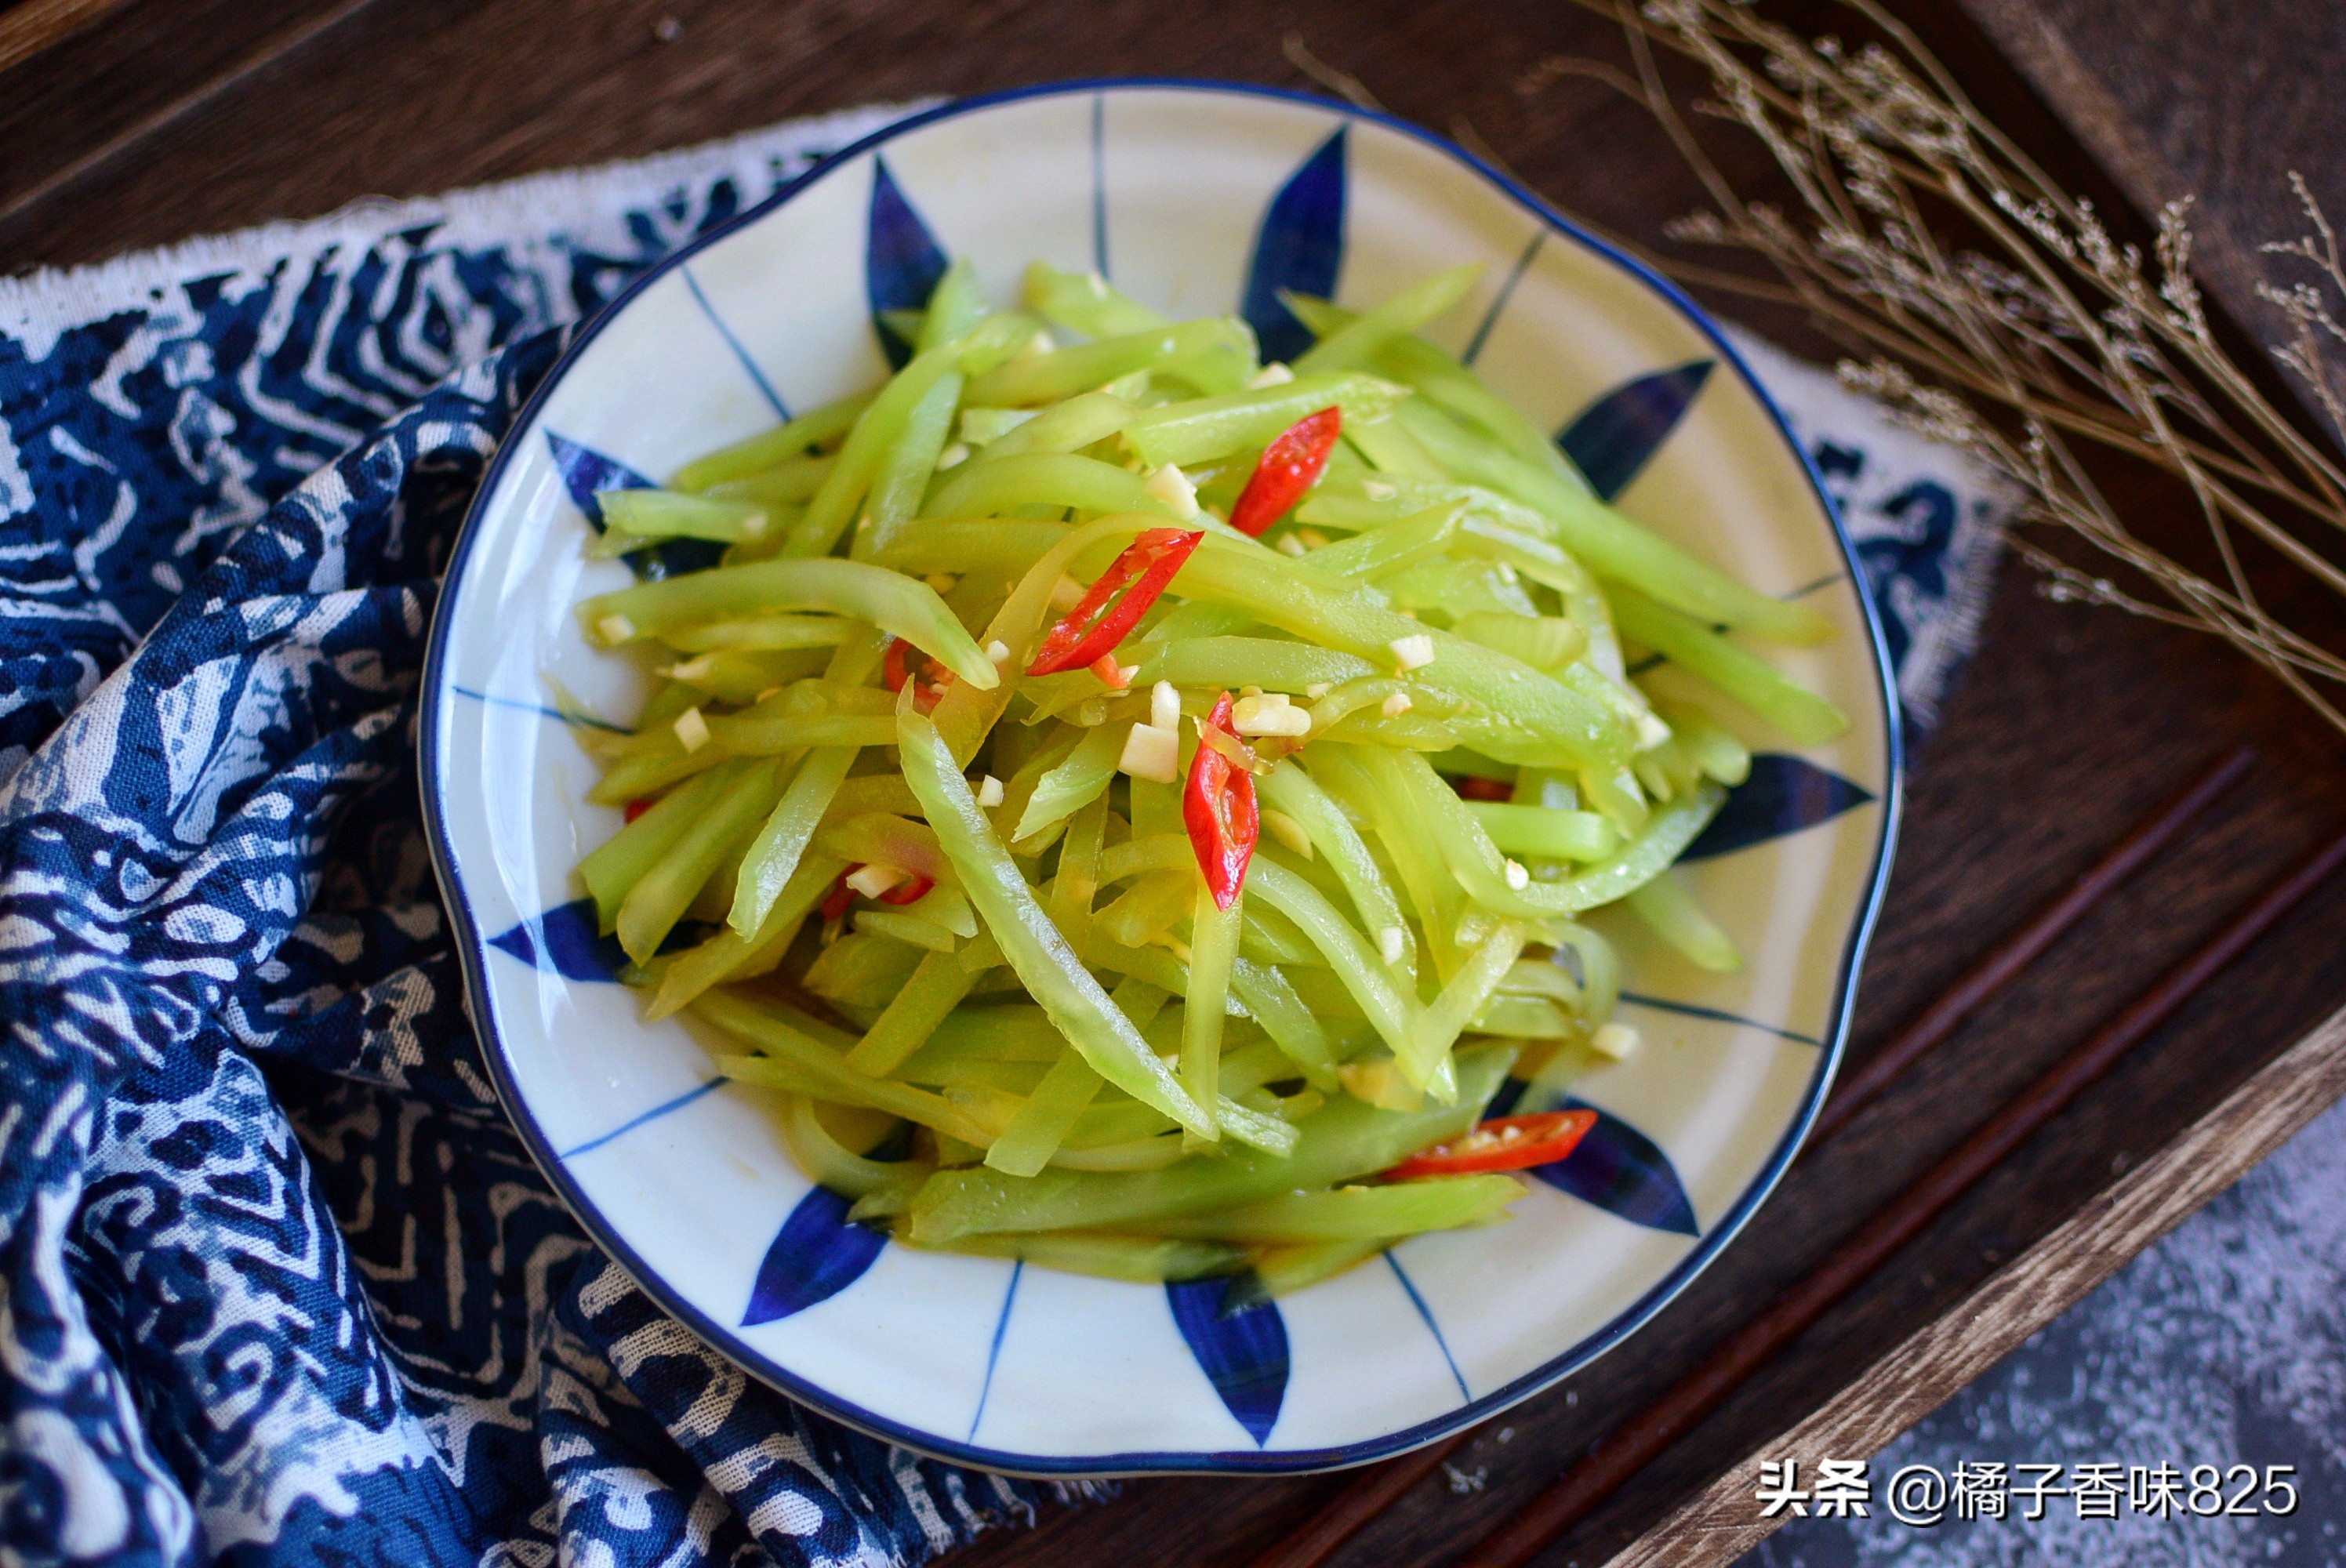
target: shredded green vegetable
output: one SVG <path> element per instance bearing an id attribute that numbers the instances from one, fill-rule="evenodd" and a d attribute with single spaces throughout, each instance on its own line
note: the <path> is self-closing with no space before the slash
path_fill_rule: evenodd
<path id="1" fill-rule="evenodd" d="M 578 877 L 655 1017 L 690 1013 L 729 1079 L 774 1093 L 778 1132 L 801 1168 L 903 1242 L 1143 1282 L 1229 1275 L 1233 1302 L 1303 1288 L 1419 1232 L 1501 1220 L 1521 1182 L 1467 1164 L 1400 1180 L 1381 1174 L 1470 1129 L 1514 1065 L 1537 1109 L 1586 1065 L 1619 990 L 1612 948 L 1578 917 L 1615 902 L 1698 966 L 1733 969 L 1736 945 L 1669 869 L 1749 771 L 1750 751 L 1712 712 L 1729 709 L 1804 745 L 1838 734 L 1844 719 L 1749 646 L 1821 636 L 1821 617 L 1739 583 L 1593 496 L 1566 455 L 1457 361 L 1416 334 L 1477 289 L 1477 269 L 1442 271 L 1363 312 L 1290 300 L 1321 341 L 1291 366 L 1264 366 L 1243 322 L 1170 320 L 1087 276 L 1035 265 L 1022 313 L 989 310 L 972 269 L 956 262 L 924 311 L 890 315 L 913 358 L 882 385 L 689 463 L 665 488 L 606 494 L 606 556 L 681 536 L 724 545 L 722 564 L 586 599 L 576 613 L 592 646 L 643 655 L 661 678 L 629 734 L 592 731 L 604 774 L 589 799 L 628 809 L 627 824 L 579 862 Z M 1046 636 L 1127 547 L 1169 530 L 1204 535 L 1096 661 L 1028 677 Z M 1252 784 L 1261 826 L 1241 883 L 1209 884 L 1182 785 L 1209 745 Z M 1300 421 L 1335 408 L 1342 428 L 1323 471 L 1254 539 L 1227 523 L 1267 449 Z M 1667 700 L 1638 684 L 1653 662 L 1672 668 Z M 1224 692 L 1236 698 L 1229 732 L 1203 723 Z"/>

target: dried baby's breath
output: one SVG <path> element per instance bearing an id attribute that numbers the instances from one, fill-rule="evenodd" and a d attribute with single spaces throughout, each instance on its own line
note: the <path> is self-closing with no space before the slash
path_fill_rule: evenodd
<path id="1" fill-rule="evenodd" d="M 1802 39 L 1739 0 L 1581 0 L 1623 24 L 1634 72 L 1564 57 L 1540 63 L 1515 84 L 1526 96 L 1566 76 L 1604 81 L 1650 108 L 1705 188 L 1710 205 L 1668 226 L 1670 239 L 1757 257 L 1774 275 L 1660 262 L 1694 285 L 1799 307 L 1851 350 L 1839 372 L 1922 433 L 1961 448 L 2021 488 L 2035 536 L 2015 540 L 2055 598 L 2112 606 L 2220 636 L 2271 670 L 2334 726 L 2346 727 L 2333 698 L 2346 659 L 2269 612 L 2251 585 L 2240 552 L 2253 545 L 2345 596 L 2346 573 L 2332 557 L 2346 520 L 2346 478 L 2333 453 L 2292 424 L 2218 342 L 2192 276 L 2188 199 L 2161 210 L 2150 256 L 2114 237 L 2091 202 L 2061 188 L 1970 103 L 1942 65 L 1872 0 L 1842 0 L 1870 40 Z M 2304 271 L 2259 289 L 2290 323 L 2290 339 L 2271 351 L 2346 436 L 2346 274 L 2335 233 L 2302 180 L 2291 176 L 2310 232 L 2262 249 Z M 2109 500 L 2085 458 L 2090 448 L 2153 465 L 2185 482 L 2221 566 L 2206 576 L 2142 540 Z M 1691 120 L 1723 120 L 1760 138 L 1797 197 L 1792 210 L 1744 199 L 1694 136 Z M 1690 59 L 1709 76 L 1708 96 L 1680 106 L 1657 66 L 1656 46 Z M 2090 570 L 2047 547 L 2066 537 L 2096 552 Z"/>

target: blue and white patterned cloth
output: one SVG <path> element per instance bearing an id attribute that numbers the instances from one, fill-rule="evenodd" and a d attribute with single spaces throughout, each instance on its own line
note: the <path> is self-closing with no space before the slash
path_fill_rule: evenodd
<path id="1" fill-rule="evenodd" d="M 440 567 L 488 457 L 580 320 L 672 247 L 762 199 L 814 158 L 892 117 L 877 109 L 779 128 L 660 159 L 288 225 L 0 287 L 0 1557 L 25 1563 L 236 1560 L 276 1563 L 913 1563 L 1033 1508 L 1047 1489 L 925 1461 L 802 1410 L 708 1351 L 590 1244 L 541 1181 L 486 1084 L 418 820 L 413 703 Z M 1914 443 L 1818 372 L 1768 354 L 1767 375 L 1841 498 L 1894 639 L 1909 714 L 1922 722 L 1968 642 L 1994 556 L 1999 500 L 1949 454 Z"/>

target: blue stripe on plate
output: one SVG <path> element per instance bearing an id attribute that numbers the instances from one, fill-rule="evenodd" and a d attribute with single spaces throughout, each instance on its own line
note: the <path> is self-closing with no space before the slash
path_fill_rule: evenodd
<path id="1" fill-rule="evenodd" d="M 989 1347 L 985 1369 L 978 1399 L 964 1441 L 974 1442 L 983 1417 L 1023 1270 L 1024 1260 L 1015 1260 Z"/>
<path id="2" fill-rule="evenodd" d="M 648 1125 L 701 1099 L 730 1081 L 720 1075 L 641 1114 L 612 1130 L 557 1154 L 556 1157 L 566 1161 L 589 1153 L 607 1145 L 628 1133 Z"/>
<path id="3" fill-rule="evenodd" d="M 1400 1286 L 1433 1336 L 1457 1386 L 1463 1401 L 1471 1401 L 1472 1396 L 1433 1315 L 1398 1259 L 1390 1250 L 1382 1255 Z"/>
<path id="4" fill-rule="evenodd" d="M 1462 362 L 1470 367 L 1476 361 L 1494 326 L 1546 238 L 1547 230 L 1544 228 L 1535 231 L 1496 293 L 1460 356 Z"/>
<path id="5" fill-rule="evenodd" d="M 1785 1028 L 1766 1023 L 1719 1009 L 1639 993 L 1621 992 L 1619 1001 L 1650 1009 L 1737 1024 L 1765 1032 L 1793 1042 L 1818 1047 L 1821 1043 L 1814 1037 Z"/>
<path id="6" fill-rule="evenodd" d="M 566 725 L 574 724 L 622 735 L 634 735 L 633 728 L 585 715 L 567 715 L 542 704 L 499 697 L 471 688 L 452 685 L 450 688 L 454 694 L 494 707 L 531 713 Z"/>
<path id="7" fill-rule="evenodd" d="M 1091 153 L 1093 183 L 1092 202 L 1094 267 L 1104 280 L 1111 277 L 1108 259 L 1107 208 L 1105 189 L 1104 119 L 1105 94 L 1095 94 L 1091 109 Z"/>
<path id="8" fill-rule="evenodd" d="M 787 406 L 746 348 L 714 308 L 688 265 L 678 269 L 692 296 L 710 323 L 723 339 L 780 420 L 786 422 L 790 418 Z"/>

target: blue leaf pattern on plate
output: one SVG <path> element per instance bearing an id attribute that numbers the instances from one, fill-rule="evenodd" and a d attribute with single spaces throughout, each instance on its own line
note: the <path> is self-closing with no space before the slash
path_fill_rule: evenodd
<path id="1" fill-rule="evenodd" d="M 1595 1110 L 1598 1120 L 1566 1159 L 1531 1170 L 1535 1177 L 1632 1223 L 1693 1237 L 1701 1234 L 1692 1206 L 1667 1155 L 1650 1139 L 1619 1117 L 1567 1095 L 1561 1108 Z"/>
<path id="2" fill-rule="evenodd" d="M 1514 1114 L 1529 1086 L 1528 1080 L 1510 1076 L 1504 1081 L 1485 1108 L 1483 1115 L 1487 1119 L 1494 1119 Z"/>
<path id="3" fill-rule="evenodd" d="M 624 489 L 650 489 L 658 487 L 654 481 L 628 466 L 549 430 L 546 439 L 568 495 L 599 535 L 607 527 L 597 495 L 599 492 Z"/>
<path id="4" fill-rule="evenodd" d="M 875 156 L 868 219 L 865 265 L 867 297 L 876 333 L 892 368 L 901 370 L 912 356 L 913 345 L 882 320 L 882 311 L 924 309 L 949 260 L 917 211 L 905 198 L 883 159 Z"/>
<path id="5" fill-rule="evenodd" d="M 1634 379 L 1600 396 L 1569 423 L 1557 438 L 1557 443 L 1586 477 L 1597 496 L 1609 501 L 1625 489 L 1670 433 L 1708 379 L 1715 361 L 1701 360 Z"/>
<path id="6" fill-rule="evenodd" d="M 610 490 L 658 488 L 657 483 L 627 465 L 548 430 L 548 445 L 568 495 L 599 535 L 607 528 L 597 494 Z M 679 538 L 623 557 L 639 578 L 652 581 L 671 575 L 705 569 L 720 562 L 725 546 L 709 541 Z"/>
<path id="7" fill-rule="evenodd" d="M 766 1253 L 754 1281 L 740 1326 L 750 1327 L 786 1318 L 831 1298 L 862 1277 L 887 1244 L 885 1233 L 847 1221 L 851 1200 L 819 1186 L 809 1192 L 793 1209 Z"/>
<path id="8" fill-rule="evenodd" d="M 570 979 L 587 982 L 613 982 L 631 962 L 614 934 L 600 934 L 593 899 L 584 898 L 550 909 L 535 920 L 525 920 L 487 942 L 541 970 L 549 970 Z M 664 954 L 697 945 L 709 934 L 710 927 L 698 921 L 682 921 L 669 933 L 658 950 Z"/>
<path id="9" fill-rule="evenodd" d="M 1292 360 L 1312 345 L 1313 335 L 1277 298 L 1281 290 L 1319 297 L 1333 297 L 1343 257 L 1346 198 L 1346 128 L 1341 125 L 1294 172 L 1266 209 L 1259 229 L 1239 312 L 1256 332 L 1263 361 Z"/>
<path id="10" fill-rule="evenodd" d="M 1230 1282 L 1218 1278 L 1167 1284 L 1165 1292 L 1178 1329 L 1227 1409 L 1260 1447 L 1265 1443 L 1279 1417 L 1288 1381 L 1290 1358 L 1285 1325 L 1275 1300 L 1260 1299 L 1226 1314 L 1222 1308 Z"/>
<path id="11" fill-rule="evenodd" d="M 717 542 L 695 539 L 675 539 L 651 548 L 628 554 L 623 558 L 639 578 L 649 581 L 706 569 L 720 565 L 727 547 Z"/>
<path id="12" fill-rule="evenodd" d="M 591 899 L 582 899 L 550 909 L 535 920 L 525 920 L 490 940 L 488 945 L 510 953 L 525 963 L 581 982 L 612 982 L 628 962 L 616 937 L 598 934 L 595 904 Z"/>
<path id="13" fill-rule="evenodd" d="M 1811 827 L 1874 799 L 1874 796 L 1858 784 L 1795 756 L 1781 754 L 1753 755 L 1747 781 L 1732 789 L 1719 813 L 1681 855 L 1681 860 L 1693 860 L 1727 854 Z"/>

